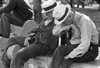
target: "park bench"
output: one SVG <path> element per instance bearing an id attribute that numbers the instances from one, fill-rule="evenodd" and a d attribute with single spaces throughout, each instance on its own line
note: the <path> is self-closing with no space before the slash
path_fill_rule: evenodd
<path id="1" fill-rule="evenodd" d="M 52 58 L 53 57 L 45 56 L 40 56 L 38 57 L 29 59 L 26 63 L 25 62 L 24 68 L 48 68 L 48 66 Z M 91 62 L 85 63 L 73 63 L 70 68 L 100 68 L 100 60 L 99 60 L 95 59 L 97 60 Z"/>

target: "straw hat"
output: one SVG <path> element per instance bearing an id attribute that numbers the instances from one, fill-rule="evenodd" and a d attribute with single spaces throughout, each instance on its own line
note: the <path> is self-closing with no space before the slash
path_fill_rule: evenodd
<path id="1" fill-rule="evenodd" d="M 61 4 L 57 6 L 56 6 L 53 11 L 53 16 L 55 19 L 55 24 L 58 25 L 62 24 L 66 19 L 70 13 L 71 12 L 71 8 L 69 4 L 63 5 L 65 4 Z"/>
<path id="2" fill-rule="evenodd" d="M 55 1 L 57 0 L 49 0 L 45 2 L 41 5 L 41 6 L 43 10 L 42 9 L 42 13 L 46 13 L 51 11 L 59 4 L 61 3 L 57 2 Z"/>

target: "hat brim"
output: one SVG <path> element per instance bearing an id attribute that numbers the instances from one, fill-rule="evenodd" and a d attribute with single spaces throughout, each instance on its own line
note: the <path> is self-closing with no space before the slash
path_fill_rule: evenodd
<path id="1" fill-rule="evenodd" d="M 47 11 L 43 10 L 42 9 L 41 13 L 46 13 L 51 11 L 55 8 L 53 8 Z M 61 2 L 57 2 L 57 5 L 56 6 L 60 4 L 61 4 Z"/>
<path id="2" fill-rule="evenodd" d="M 68 12 L 64 19 L 60 21 L 59 22 L 56 18 L 54 21 L 56 25 L 60 25 L 61 24 L 66 20 L 69 15 L 71 11 L 71 9 L 70 5 L 66 5 L 67 9 L 68 7 Z"/>
<path id="3" fill-rule="evenodd" d="M 41 13 L 46 13 L 45 9 L 44 11 L 43 9 Z"/>
<path id="4" fill-rule="evenodd" d="M 42 10 L 41 14 L 42 13 L 46 13 L 52 11 L 54 9 L 52 9 L 48 11 Z"/>

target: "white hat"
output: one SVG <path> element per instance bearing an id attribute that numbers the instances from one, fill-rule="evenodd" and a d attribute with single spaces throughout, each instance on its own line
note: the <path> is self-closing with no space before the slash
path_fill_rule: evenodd
<path id="1" fill-rule="evenodd" d="M 64 22 L 70 13 L 71 12 L 71 8 L 69 4 L 63 5 L 65 4 L 62 4 L 58 5 L 58 6 L 54 8 L 53 12 L 53 16 L 55 19 L 55 24 L 58 25 L 59 25 Z"/>
<path id="2" fill-rule="evenodd" d="M 49 0 L 45 2 L 41 5 L 41 6 L 43 10 L 42 9 L 42 13 L 44 13 L 52 11 L 57 5 L 57 4 L 56 0 Z"/>

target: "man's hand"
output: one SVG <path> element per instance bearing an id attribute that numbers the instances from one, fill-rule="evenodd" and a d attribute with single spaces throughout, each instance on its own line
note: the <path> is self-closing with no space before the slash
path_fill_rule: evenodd
<path id="1" fill-rule="evenodd" d="M 27 46 L 30 44 L 29 41 L 31 38 L 29 37 L 27 37 L 24 42 L 24 45 Z"/>
<path id="2" fill-rule="evenodd" d="M 75 58 L 80 57 L 83 55 L 82 53 L 78 54 L 71 54 L 71 53 L 63 58 L 65 58 L 66 59 L 73 58 L 77 57 Z"/>
<path id="3" fill-rule="evenodd" d="M 59 26 L 54 26 L 53 31 L 53 35 L 59 35 L 60 33 L 60 31 L 59 31 L 61 28 L 60 24 Z"/>
<path id="4" fill-rule="evenodd" d="M 35 33 L 30 34 L 25 40 L 24 43 L 25 47 L 26 46 L 30 45 L 33 41 L 36 41 L 37 43 L 37 39 L 33 37 L 37 34 Z"/>

